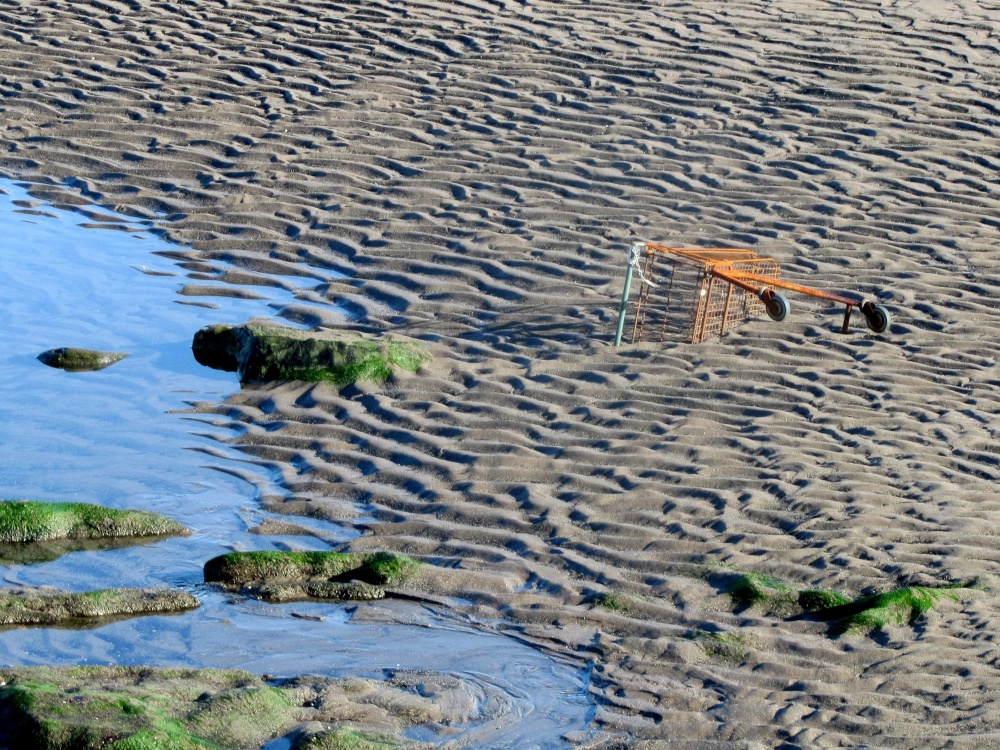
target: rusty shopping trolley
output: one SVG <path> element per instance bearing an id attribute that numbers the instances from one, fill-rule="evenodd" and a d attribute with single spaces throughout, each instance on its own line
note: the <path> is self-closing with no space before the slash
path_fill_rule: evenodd
<path id="1" fill-rule="evenodd" d="M 778 289 L 793 291 L 845 305 L 842 332 L 847 333 L 853 308 L 859 308 L 872 332 L 883 333 L 891 326 L 891 317 L 887 309 L 871 301 L 851 298 L 788 282 L 780 278 L 780 267 L 775 260 L 742 248 L 675 248 L 641 241 L 631 246 L 614 346 L 620 346 L 629 303 L 630 288 L 634 271 L 642 281 L 636 303 L 631 339 L 633 343 L 650 338 L 683 338 L 697 344 L 712 335 L 722 335 L 736 325 L 765 312 L 772 320 L 783 321 L 790 312 L 789 300 Z"/>

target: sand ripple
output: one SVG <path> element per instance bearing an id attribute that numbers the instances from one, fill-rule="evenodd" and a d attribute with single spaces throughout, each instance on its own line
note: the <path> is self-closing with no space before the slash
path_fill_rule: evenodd
<path id="1" fill-rule="evenodd" d="M 335 302 L 372 328 L 394 328 L 426 340 L 439 355 L 427 373 L 381 389 L 281 388 L 240 393 L 219 409 L 245 430 L 235 444 L 279 472 L 303 508 L 358 502 L 374 517 L 358 547 L 394 548 L 479 572 L 465 594 L 482 613 L 503 613 L 528 637 L 593 659 L 599 725 L 647 736 L 776 746 L 983 747 L 999 733 L 996 596 L 986 590 L 943 605 L 923 621 L 875 638 L 828 640 L 819 624 L 736 614 L 705 572 L 732 567 L 853 593 L 910 583 L 940 583 L 999 574 L 998 527 L 997 227 L 1000 11 L 969 1 L 645 3 L 585 2 L 219 2 L 139 4 L 104 0 L 0 7 L 1 168 L 12 174 L 62 180 L 88 198 L 161 223 L 189 270 L 259 283 L 321 267 L 350 277 L 305 294 L 300 314 L 344 326 L 343 314 L 314 305 Z M 738 243 L 777 257 L 790 279 L 876 296 L 897 318 L 890 336 L 838 335 L 839 312 L 799 299 L 789 322 L 755 322 L 715 342 L 610 348 L 626 247 L 635 238 L 682 243 Z M 736 631 L 746 646 L 739 658 L 713 659 L 691 634 L 703 630 Z M 611 590 L 632 596 L 628 615 L 593 607 L 592 594 Z"/>

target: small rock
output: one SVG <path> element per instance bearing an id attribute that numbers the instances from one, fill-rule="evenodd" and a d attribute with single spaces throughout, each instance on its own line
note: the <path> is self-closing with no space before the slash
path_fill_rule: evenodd
<path id="1" fill-rule="evenodd" d="M 46 351 L 38 355 L 37 359 L 48 366 L 72 372 L 101 370 L 129 356 L 127 353 L 113 352 L 104 352 L 95 350 L 67 347 L 63 347 Z"/>

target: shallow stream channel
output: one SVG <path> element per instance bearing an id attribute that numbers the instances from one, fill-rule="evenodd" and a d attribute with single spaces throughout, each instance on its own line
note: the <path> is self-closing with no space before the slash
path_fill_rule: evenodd
<path id="1" fill-rule="evenodd" d="M 266 517 L 256 499 L 269 480 L 246 482 L 247 466 L 235 452 L 230 460 L 211 435 L 220 429 L 184 411 L 194 402 L 220 402 L 239 387 L 234 374 L 201 367 L 189 349 L 194 332 L 205 325 L 279 316 L 284 306 L 299 303 L 295 294 L 324 282 L 316 277 L 281 277 L 282 286 L 246 287 L 249 298 L 233 296 L 234 285 L 199 279 L 200 290 L 217 283 L 219 295 L 192 297 L 178 294 L 189 280 L 178 263 L 156 253 L 179 250 L 156 236 L 151 225 L 94 206 L 59 209 L 32 199 L 26 184 L 0 179 L 0 276 L 3 280 L 0 379 L 0 498 L 100 503 L 114 508 L 155 511 L 172 517 L 194 530 L 192 535 L 129 548 L 71 553 L 51 562 L 0 568 L 4 586 L 43 586 L 75 591 L 116 587 L 178 586 L 197 595 L 203 606 L 185 614 L 120 620 L 89 629 L 27 628 L 0 631 L 0 666 L 136 665 L 235 668 L 281 677 L 311 674 L 384 678 L 396 671 L 425 670 L 460 678 L 481 709 L 478 717 L 445 736 L 417 726 L 406 736 L 450 748 L 562 748 L 566 731 L 586 729 L 594 708 L 586 695 L 586 673 L 504 634 L 419 604 L 387 601 L 346 606 L 326 603 L 267 604 L 234 598 L 203 584 L 204 561 L 234 549 L 328 549 L 326 543 L 311 537 L 254 536 L 247 531 Z M 127 352 L 131 356 L 102 371 L 73 373 L 47 367 L 35 358 L 45 350 L 65 346 Z M 329 539 L 348 541 L 356 532 L 328 523 L 296 518 L 297 523 L 321 527 Z M 275 740 L 266 750 L 288 747 L 284 740 Z"/>

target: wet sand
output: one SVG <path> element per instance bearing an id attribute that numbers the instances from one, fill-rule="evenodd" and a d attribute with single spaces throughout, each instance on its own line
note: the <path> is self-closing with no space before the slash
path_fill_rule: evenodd
<path id="1" fill-rule="evenodd" d="M 671 740 L 671 747 L 983 747 L 1000 740 L 996 654 L 997 499 L 997 202 L 1000 12 L 980 3 L 747 1 L 695 3 L 439 2 L 126 4 L 109 2 L 2 8 L 0 169 L 10 176 L 64 182 L 85 200 L 158 222 L 192 270 L 240 267 L 237 282 L 336 270 L 348 278 L 313 289 L 287 315 L 333 326 L 402 333 L 425 341 L 437 357 L 420 376 L 339 391 L 327 385 L 250 388 L 209 410 L 244 428 L 232 445 L 281 476 L 295 503 L 277 497 L 268 507 L 333 517 L 365 531 L 351 548 L 399 550 L 462 572 L 469 614 L 506 617 L 509 627 L 544 648 L 594 662 L 590 687 L 604 738 Z M 791 280 L 876 297 L 896 318 L 889 334 L 839 333 L 840 310 L 800 298 L 784 324 L 761 320 L 703 344 L 611 345 L 628 244 L 637 239 L 683 244 L 739 244 L 776 257 Z M 739 612 L 706 572 L 751 571 L 851 595 L 912 584 L 982 583 L 916 621 L 869 637 L 828 638 L 821 623 Z M 691 635 L 727 632 L 743 646 L 724 660 Z M 624 614 L 592 603 L 607 591 L 627 598 Z"/>

